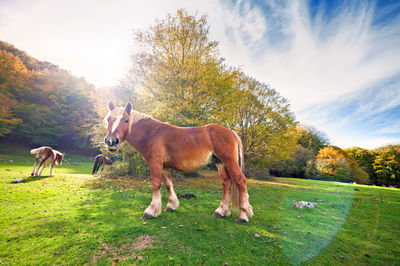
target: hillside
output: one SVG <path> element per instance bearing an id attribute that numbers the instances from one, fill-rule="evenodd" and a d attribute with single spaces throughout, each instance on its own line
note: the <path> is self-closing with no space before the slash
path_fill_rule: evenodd
<path id="1" fill-rule="evenodd" d="M 65 147 L 81 149 L 92 149 L 90 142 L 90 129 L 98 117 L 94 107 L 94 86 L 81 78 L 76 77 L 54 64 L 39 60 L 5 42 L 0 42 L 0 133 L 0 137 L 19 144 L 23 143 L 29 146 L 48 145 L 56 147 Z"/>

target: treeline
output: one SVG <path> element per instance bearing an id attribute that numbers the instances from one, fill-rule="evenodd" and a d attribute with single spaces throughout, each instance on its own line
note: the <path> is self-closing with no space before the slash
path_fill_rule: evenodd
<path id="1" fill-rule="evenodd" d="M 346 153 L 353 157 L 357 161 L 361 168 L 365 170 L 369 174 L 371 184 L 380 185 L 393 186 L 400 187 L 400 145 L 388 145 L 372 150 L 370 150 L 357 147 L 345 149 Z"/>
<path id="2" fill-rule="evenodd" d="M 272 165 L 270 169 L 270 173 L 275 176 L 285 177 L 306 178 L 325 180 L 332 180 L 346 182 L 354 182 L 362 184 L 368 184 L 400 187 L 400 145 L 388 145 L 372 150 L 364 149 L 359 147 L 344 149 L 334 146 L 329 145 L 329 141 L 323 133 L 311 127 L 298 126 L 297 149 L 289 156 L 281 160 L 276 160 Z"/>
<path id="3" fill-rule="evenodd" d="M 49 145 L 55 147 L 83 150 L 92 149 L 90 142 L 90 129 L 97 120 L 98 115 L 94 107 L 94 87 L 82 78 L 78 78 L 50 63 L 40 61 L 17 49 L 13 45 L 0 41 L 0 140 L 12 143 L 20 143 L 31 146 Z"/>

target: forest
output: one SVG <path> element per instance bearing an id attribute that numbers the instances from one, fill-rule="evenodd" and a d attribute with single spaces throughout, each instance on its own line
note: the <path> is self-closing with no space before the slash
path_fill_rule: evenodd
<path id="1" fill-rule="evenodd" d="M 4 41 L 0 41 L 0 144 L 15 145 L 31 148 L 46 145 L 72 153 L 93 155 L 104 150 L 103 140 L 106 133 L 102 120 L 107 111 L 106 106 L 110 99 L 123 106 L 129 101 L 137 111 L 152 115 L 155 119 L 179 126 L 198 126 L 210 123 L 218 123 L 236 131 L 243 141 L 247 168 L 246 174 L 249 178 L 266 179 L 277 176 L 338 181 L 400 187 L 400 145 L 389 145 L 371 150 L 358 147 L 343 149 L 333 146 L 326 134 L 309 125 L 304 125 L 297 121 L 288 101 L 280 95 L 279 88 L 274 88 L 247 75 L 239 68 L 227 65 L 219 53 L 218 42 L 209 39 L 209 27 L 206 16 L 191 15 L 185 10 L 178 10 L 175 14 L 167 16 L 146 29 L 134 31 L 134 45 L 140 49 L 131 55 L 131 68 L 114 87 L 97 88 L 82 77 L 77 77 L 52 63 L 42 61 Z M 124 145 L 119 154 L 113 155 L 119 161 L 110 169 L 115 175 L 132 176 L 146 175 L 148 171 L 140 156 L 129 145 Z"/>

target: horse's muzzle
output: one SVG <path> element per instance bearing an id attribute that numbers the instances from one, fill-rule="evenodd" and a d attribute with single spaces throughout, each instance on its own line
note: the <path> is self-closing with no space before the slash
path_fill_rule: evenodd
<path id="1" fill-rule="evenodd" d="M 105 145 L 106 144 L 109 151 L 117 151 L 118 149 L 119 144 L 120 142 L 118 137 L 106 137 L 104 141 L 105 141 Z"/>

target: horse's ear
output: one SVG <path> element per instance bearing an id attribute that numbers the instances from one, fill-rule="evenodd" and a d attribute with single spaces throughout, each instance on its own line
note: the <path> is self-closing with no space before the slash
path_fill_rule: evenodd
<path id="1" fill-rule="evenodd" d="M 108 108 L 110 112 L 111 111 L 115 109 L 115 106 L 112 102 L 111 100 L 108 104 Z"/>
<path id="2" fill-rule="evenodd" d="M 132 107 L 132 104 L 129 102 L 128 102 L 125 108 L 125 112 L 126 111 L 128 115 L 130 115 Z"/>

